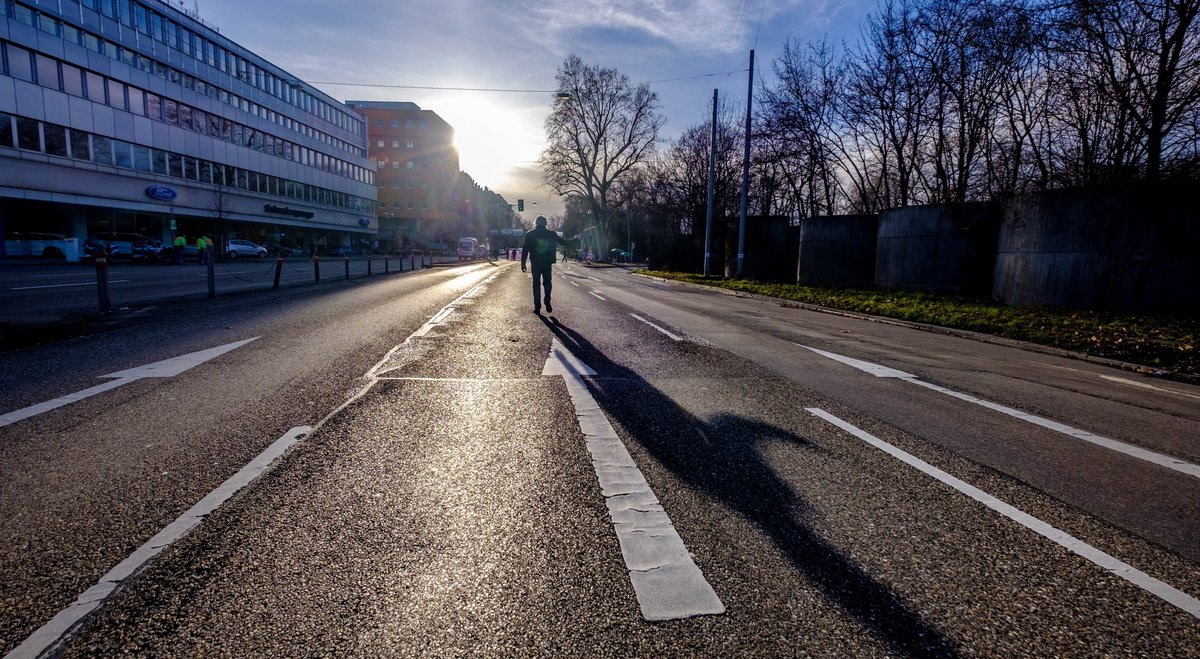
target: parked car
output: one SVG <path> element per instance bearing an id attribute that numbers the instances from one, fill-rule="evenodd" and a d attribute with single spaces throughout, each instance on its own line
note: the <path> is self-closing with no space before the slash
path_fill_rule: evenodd
<path id="1" fill-rule="evenodd" d="M 252 256 L 258 258 L 266 257 L 268 251 L 266 247 L 245 239 L 231 239 L 227 241 L 225 252 L 228 257 L 232 259 L 242 256 Z"/>
<path id="2" fill-rule="evenodd" d="M 33 232 L 17 232 L 4 235 L 5 254 L 10 257 L 24 256 L 54 258 L 65 258 L 65 236 L 60 234 Z"/>
<path id="3" fill-rule="evenodd" d="M 127 258 L 135 262 L 150 262 L 159 260 L 162 255 L 163 242 L 139 234 L 119 232 L 100 232 L 95 234 L 88 240 L 84 242 L 81 255 L 82 259 L 93 259 L 104 252 L 111 258 Z"/>

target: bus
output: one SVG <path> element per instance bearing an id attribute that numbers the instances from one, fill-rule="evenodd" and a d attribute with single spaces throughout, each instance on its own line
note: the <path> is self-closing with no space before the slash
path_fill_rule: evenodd
<path id="1" fill-rule="evenodd" d="M 478 240 L 472 237 L 463 237 L 458 241 L 457 248 L 457 255 L 460 261 L 465 260 L 473 260 L 477 258 L 479 244 Z"/>

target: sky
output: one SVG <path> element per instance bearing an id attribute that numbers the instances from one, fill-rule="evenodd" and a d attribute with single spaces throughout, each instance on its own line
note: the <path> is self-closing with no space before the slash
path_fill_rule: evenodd
<path id="1" fill-rule="evenodd" d="M 338 100 L 410 101 L 439 115 L 454 127 L 461 168 L 482 185 L 504 196 L 511 203 L 524 198 L 527 215 L 562 213 L 562 201 L 542 185 L 536 161 L 545 144 L 544 122 L 550 111 L 557 67 L 572 53 L 588 64 L 618 69 L 636 83 L 651 83 L 667 121 L 661 137 L 665 143 L 708 117 L 713 89 L 735 107 L 745 108 L 749 52 L 755 50 L 756 80 L 772 82 L 772 63 L 787 42 L 853 41 L 876 0 L 360 0 L 274 0 L 265 3 L 242 0 L 170 0 L 193 11 L 222 34 Z"/>

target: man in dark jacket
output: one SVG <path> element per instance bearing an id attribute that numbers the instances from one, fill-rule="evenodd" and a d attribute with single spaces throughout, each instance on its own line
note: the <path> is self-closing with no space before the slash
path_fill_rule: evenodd
<path id="1" fill-rule="evenodd" d="M 571 242 L 560 237 L 557 233 L 546 228 L 547 219 L 539 215 L 536 219 L 536 227 L 525 234 L 521 262 L 521 271 L 526 272 L 526 259 L 532 263 L 532 285 L 534 308 L 534 313 L 540 313 L 543 297 L 547 312 L 552 312 L 551 298 L 552 284 L 551 277 L 552 265 L 556 262 L 557 244 L 567 245 Z M 544 296 L 539 296 L 539 288 L 544 288 Z"/>

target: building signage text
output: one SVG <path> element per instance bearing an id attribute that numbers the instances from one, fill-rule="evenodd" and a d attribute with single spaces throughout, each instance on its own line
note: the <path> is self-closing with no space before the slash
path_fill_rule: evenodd
<path id="1" fill-rule="evenodd" d="M 177 197 L 177 193 L 174 189 L 164 186 L 154 185 L 146 188 L 145 193 L 150 197 L 155 199 L 167 201 L 173 200 Z"/>

